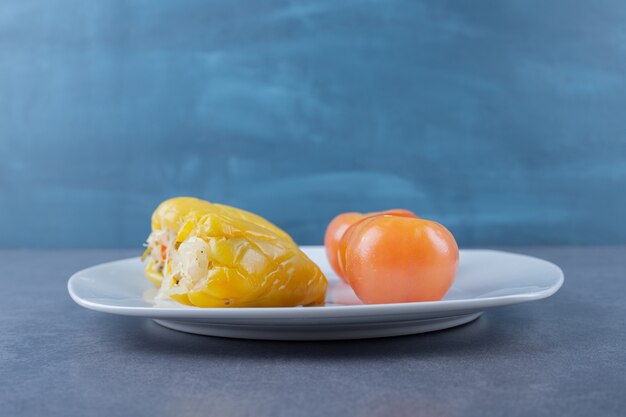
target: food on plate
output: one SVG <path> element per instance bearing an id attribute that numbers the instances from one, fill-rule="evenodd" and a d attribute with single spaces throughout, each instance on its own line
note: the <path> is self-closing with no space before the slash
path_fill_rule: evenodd
<path id="1" fill-rule="evenodd" d="M 380 215 L 391 215 L 411 217 L 418 217 L 409 210 L 401 209 L 392 209 L 381 212 L 367 213 L 349 212 L 340 214 L 333 219 L 328 226 L 325 234 L 324 241 L 327 257 L 332 268 L 345 283 L 346 281 L 345 277 L 341 269 L 339 263 L 340 262 L 338 254 L 341 239 L 347 229 L 355 223 L 368 217 Z"/>
<path id="2" fill-rule="evenodd" d="M 458 247 L 452 234 L 441 224 L 423 219 L 392 216 L 380 216 L 367 219 L 357 224 L 344 236 L 346 240 L 343 270 L 347 280 L 359 298 L 366 303 L 392 303 L 441 300 L 451 286 L 457 271 L 459 258 Z"/>
<path id="3" fill-rule="evenodd" d="M 171 270 L 161 287 L 161 293 L 179 302 L 200 307 L 258 307 L 312 305 L 324 304 L 327 282 L 319 267 L 308 258 L 291 239 L 285 238 L 262 226 L 237 217 L 216 213 L 207 213 L 198 219 L 192 215 L 188 223 L 183 224 L 176 239 L 179 244 L 172 259 Z"/>
<path id="4" fill-rule="evenodd" d="M 151 233 L 147 240 L 147 247 L 143 257 L 148 259 L 144 272 L 147 278 L 157 286 L 161 285 L 164 269 L 168 268 L 168 261 L 171 257 L 177 235 L 184 219 L 187 218 L 187 228 L 191 224 L 189 215 L 197 217 L 202 213 L 221 213 L 258 224 L 287 239 L 291 239 L 287 233 L 262 217 L 250 212 L 237 208 L 225 205 L 213 203 L 192 197 L 176 197 L 163 201 L 152 214 L 151 223 Z"/>
<path id="5" fill-rule="evenodd" d="M 459 256 L 458 247 L 452 234 L 439 223 L 411 216 L 387 214 L 362 218 L 347 228 L 343 233 L 336 251 L 335 257 L 339 270 L 361 301 L 371 304 L 428 301 L 441 300 L 452 284 L 458 268 Z"/>
<path id="6" fill-rule="evenodd" d="M 232 207 L 210 203 L 183 215 L 180 207 L 175 222 L 167 227 L 174 235 L 170 240 L 161 272 L 162 278 L 157 298 L 170 298 L 184 304 L 201 307 L 278 307 L 320 305 L 324 303 L 327 286 L 327 282 L 319 267 L 306 256 L 286 233 L 260 216 Z"/>
<path id="7" fill-rule="evenodd" d="M 160 286 L 163 278 L 163 272 L 166 267 L 167 262 L 174 247 L 175 239 L 184 217 L 194 210 L 201 210 L 211 208 L 211 203 L 206 201 L 191 197 L 177 197 L 163 201 L 152 214 L 151 221 L 151 232 L 147 240 L 147 247 L 142 260 L 148 258 L 144 271 L 147 278 L 157 286 Z"/>
<path id="8" fill-rule="evenodd" d="M 352 212 L 339 214 L 328 225 L 324 238 L 324 243 L 327 256 L 330 266 L 345 283 L 345 278 L 338 265 L 338 249 L 341 238 L 347 229 L 356 222 L 362 219 L 364 215 L 362 213 Z"/>

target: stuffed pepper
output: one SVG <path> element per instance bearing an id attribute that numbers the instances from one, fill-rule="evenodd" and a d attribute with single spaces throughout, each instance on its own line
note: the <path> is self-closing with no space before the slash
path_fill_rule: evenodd
<path id="1" fill-rule="evenodd" d="M 171 266 L 170 262 L 176 242 L 176 237 L 185 217 L 188 228 L 194 220 L 208 213 L 217 213 L 226 214 L 232 217 L 248 221 L 259 225 L 285 238 L 290 239 L 288 234 L 262 217 L 244 210 L 221 204 L 214 204 L 207 201 L 191 197 L 176 197 L 162 202 L 152 214 L 151 223 L 151 232 L 147 240 L 143 260 L 148 259 L 144 270 L 146 277 L 158 287 L 160 287 L 165 271 Z"/>
<path id="2" fill-rule="evenodd" d="M 327 286 L 327 282 L 319 267 L 306 256 L 288 235 L 243 218 L 227 212 L 193 212 L 188 214 L 179 229 L 162 286 L 158 297 L 171 298 L 184 304 L 201 307 L 278 307 L 320 305 L 324 303 Z"/>

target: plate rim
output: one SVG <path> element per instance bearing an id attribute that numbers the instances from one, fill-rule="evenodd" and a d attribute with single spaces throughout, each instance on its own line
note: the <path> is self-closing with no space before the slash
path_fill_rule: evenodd
<path id="1" fill-rule="evenodd" d="M 139 257 L 131 257 L 98 264 L 75 272 L 68 280 L 67 287 L 70 296 L 78 305 L 91 310 L 112 314 L 161 319 L 308 319 L 362 317 L 395 315 L 480 310 L 544 299 L 556 293 L 564 283 L 564 273 L 559 266 L 549 261 L 529 255 L 491 249 L 461 249 L 460 254 L 470 252 L 497 253 L 527 258 L 544 263 L 557 271 L 559 277 L 550 287 L 536 291 L 520 294 L 454 300 L 385 304 L 307 307 L 260 307 L 238 308 L 209 308 L 189 307 L 119 306 L 99 303 L 87 300 L 79 296 L 75 289 L 76 282 L 86 273 L 93 269 L 117 263 L 139 260 Z M 319 245 L 302 245 L 302 250 L 324 248 Z"/>

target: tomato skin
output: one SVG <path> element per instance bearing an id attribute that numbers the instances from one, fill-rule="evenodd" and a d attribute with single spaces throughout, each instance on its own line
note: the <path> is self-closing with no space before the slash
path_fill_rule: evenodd
<path id="1" fill-rule="evenodd" d="M 391 209 L 380 212 L 375 212 L 366 214 L 366 217 L 370 217 L 380 215 L 398 216 L 403 217 L 407 217 L 420 218 L 416 214 L 409 210 L 405 209 L 401 209 L 395 208 L 397 209 Z"/>
<path id="2" fill-rule="evenodd" d="M 420 218 L 409 210 L 403 209 L 391 209 L 381 212 L 375 212 L 362 215 L 361 218 L 351 224 L 341 236 L 337 245 L 337 252 L 336 257 L 337 267 L 336 271 L 341 278 L 347 283 L 346 274 L 344 267 L 345 263 L 345 255 L 348 238 L 356 225 L 368 219 L 379 216 L 394 216 L 416 218 Z"/>
<path id="3" fill-rule="evenodd" d="M 388 215 L 410 217 L 418 217 L 412 212 L 405 209 L 392 209 L 381 212 L 366 213 L 350 212 L 340 214 L 334 218 L 329 224 L 326 230 L 324 241 L 327 257 L 332 268 L 343 281 L 347 282 L 341 266 L 341 257 L 343 252 L 340 248 L 342 238 L 348 229 L 356 223 L 370 217 L 382 215 Z"/>
<path id="4" fill-rule="evenodd" d="M 340 214 L 333 219 L 329 224 L 326 230 L 324 241 L 327 257 L 332 268 L 344 282 L 346 282 L 345 278 L 339 267 L 338 260 L 338 251 L 339 243 L 344 233 L 351 225 L 365 217 L 362 213 L 350 212 Z"/>
<path id="5" fill-rule="evenodd" d="M 393 216 L 378 216 L 365 219 L 354 225 L 345 235 L 342 243 L 345 251 L 343 269 L 347 280 L 361 301 L 368 304 L 428 301 L 436 301 L 442 299 L 454 280 L 458 267 L 459 256 L 457 243 L 451 233 L 442 224 L 417 218 Z"/>

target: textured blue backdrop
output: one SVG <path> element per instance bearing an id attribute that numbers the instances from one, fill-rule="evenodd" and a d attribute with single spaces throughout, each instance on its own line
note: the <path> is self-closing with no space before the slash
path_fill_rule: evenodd
<path id="1" fill-rule="evenodd" d="M 303 1 L 127 1 L 3 1 L 0 7 L 0 247 L 99 247 L 140 245 L 147 232 L 150 212 L 161 199 L 178 194 L 196 195 L 257 211 L 284 227 L 301 243 L 321 243 L 325 224 L 339 211 L 406 207 L 447 224 L 463 246 L 498 244 L 577 244 L 626 242 L 626 44 L 626 4 L 622 1 Z"/>

